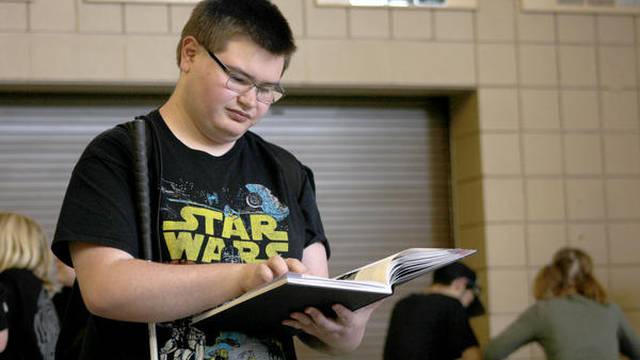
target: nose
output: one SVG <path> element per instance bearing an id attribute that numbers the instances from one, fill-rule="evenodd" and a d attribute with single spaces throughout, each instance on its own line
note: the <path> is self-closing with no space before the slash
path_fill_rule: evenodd
<path id="1" fill-rule="evenodd" d="M 257 88 L 254 86 L 250 88 L 250 89 L 243 93 L 238 95 L 238 101 L 243 108 L 245 109 L 249 109 L 255 107 L 257 104 Z"/>

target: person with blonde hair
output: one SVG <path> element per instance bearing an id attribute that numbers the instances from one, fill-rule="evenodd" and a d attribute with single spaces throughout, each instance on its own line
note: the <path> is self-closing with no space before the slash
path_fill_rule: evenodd
<path id="1" fill-rule="evenodd" d="M 18 214 L 0 211 L 0 359 L 54 359 L 55 347 L 59 332 L 59 321 L 50 298 L 57 286 L 51 275 L 53 257 L 49 249 L 49 245 L 39 225 L 31 218 Z"/>
<path id="2" fill-rule="evenodd" d="M 554 256 L 552 262 L 541 269 L 534 280 L 533 292 L 537 302 L 531 306 L 510 325 L 488 344 L 484 352 L 485 359 L 503 359 L 527 343 L 538 342 L 544 350 L 548 360 L 592 359 L 618 359 L 620 353 L 632 359 L 640 359 L 640 338 L 628 322 L 619 306 L 610 302 L 604 289 L 595 277 L 593 270 L 593 262 L 589 255 L 580 249 L 567 247 L 559 250 Z"/>

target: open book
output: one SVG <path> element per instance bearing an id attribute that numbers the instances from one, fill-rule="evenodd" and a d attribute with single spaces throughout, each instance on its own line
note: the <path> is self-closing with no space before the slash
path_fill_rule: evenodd
<path id="1" fill-rule="evenodd" d="M 311 306 L 319 309 L 329 316 L 336 316 L 330 307 L 338 302 L 353 311 L 393 294 L 393 288 L 398 285 L 472 254 L 477 250 L 462 249 L 411 248 L 346 273 L 331 279 L 295 273 L 287 273 L 262 286 L 252 290 L 222 305 L 191 317 L 191 322 L 194 326 L 203 330 L 213 329 L 262 331 L 280 329 L 282 320 L 287 319 L 292 312 L 300 312 Z"/>

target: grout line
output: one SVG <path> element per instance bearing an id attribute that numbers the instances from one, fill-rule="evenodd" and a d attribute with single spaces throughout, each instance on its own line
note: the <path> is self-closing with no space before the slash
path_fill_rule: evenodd
<path id="1" fill-rule="evenodd" d="M 524 137 L 523 133 L 524 125 L 523 121 L 522 80 L 521 45 L 519 38 L 519 29 L 517 25 L 517 13 L 519 9 L 514 10 L 514 38 L 515 54 L 516 76 L 517 98 L 518 134 L 520 157 L 520 168 L 521 186 L 523 201 L 523 216 L 522 223 L 524 247 L 525 252 L 524 257 L 525 266 L 529 266 L 529 256 L 530 252 L 529 241 L 528 207 L 527 182 L 525 171 L 524 146 Z M 530 296 L 530 286 L 527 286 L 527 295 Z"/>
<path id="2" fill-rule="evenodd" d="M 352 19 L 352 15 L 353 7 L 349 7 L 345 9 L 346 31 L 346 38 L 350 40 L 354 39 L 354 37 L 352 33 L 352 25 L 351 27 Z"/>
<path id="3" fill-rule="evenodd" d="M 390 41 L 393 37 L 393 24 L 392 9 L 387 7 L 386 11 L 387 23 L 387 36 L 383 39 L 386 41 Z"/>
<path id="4" fill-rule="evenodd" d="M 611 262 L 610 261 L 610 253 L 611 253 L 609 236 L 610 228 L 610 218 L 607 204 L 608 202 L 606 189 L 607 185 L 605 174 L 605 154 L 603 124 L 604 119 L 603 98 L 604 93 L 603 80 L 601 74 L 601 53 L 603 44 L 601 42 L 600 36 L 599 15 L 595 15 L 594 19 L 595 45 L 596 52 L 595 67 L 596 84 L 598 87 L 598 128 L 600 131 L 599 141 L 600 139 L 600 156 L 601 168 L 600 179 L 602 183 L 601 187 L 603 203 L 604 233 L 604 239 L 601 239 L 605 242 L 606 255 L 605 259 L 606 275 L 607 292 L 610 292 L 610 286 L 609 275 Z"/>
<path id="5" fill-rule="evenodd" d="M 77 34 L 81 33 L 80 32 L 80 5 L 79 0 L 75 0 L 74 3 L 74 23 L 75 21 L 74 28 L 74 32 Z"/>
<path id="6" fill-rule="evenodd" d="M 560 178 L 563 194 L 563 209 L 564 215 L 563 220 L 565 241 L 565 245 L 571 243 L 569 217 L 569 204 L 567 180 L 568 180 L 566 155 L 565 146 L 566 145 L 565 138 L 566 130 L 564 114 L 564 99 L 562 95 L 565 89 L 561 80 L 561 62 L 560 58 L 561 54 L 561 49 L 559 30 L 559 21 L 558 14 L 554 14 L 554 21 L 555 27 L 554 31 L 556 56 L 556 72 L 558 87 L 558 114 L 560 125 L 558 134 L 560 141 L 560 163 L 561 169 Z"/>
<path id="7" fill-rule="evenodd" d="M 302 28 L 301 30 L 302 34 L 302 39 L 307 39 L 308 37 L 308 33 L 307 29 L 308 25 L 307 21 L 308 15 L 307 13 L 308 1 L 301 1 L 302 6 L 301 4 L 302 10 L 301 8 Z M 295 39 L 298 40 L 300 39 Z"/>
<path id="8" fill-rule="evenodd" d="M 167 4 L 165 7 L 166 7 L 167 25 L 167 35 L 172 35 L 173 33 L 173 23 L 172 16 L 174 9 L 176 5 Z"/>
<path id="9" fill-rule="evenodd" d="M 474 29 L 473 33 L 473 37 L 472 42 L 473 40 L 474 62 L 474 80 L 476 88 L 476 96 L 479 97 L 478 90 L 480 89 L 479 72 L 479 53 L 478 30 L 478 15 L 476 11 L 472 15 L 472 28 Z M 480 128 L 479 119 L 479 108 L 478 110 L 478 128 Z M 478 106 L 479 107 L 479 102 L 477 102 Z"/>
<path id="10" fill-rule="evenodd" d="M 428 39 L 429 42 L 437 42 L 436 37 L 436 31 L 435 18 L 434 11 L 430 9 L 426 12 L 429 14 L 429 19 L 430 35 Z"/>
<path id="11" fill-rule="evenodd" d="M 638 52 L 639 48 L 638 41 L 640 40 L 637 36 L 638 23 L 640 19 L 639 17 L 634 16 L 632 17 L 633 35 L 632 33 L 633 39 L 634 57 L 636 68 L 636 85 L 640 85 L 640 62 L 638 58 Z M 635 113 L 638 114 L 638 105 L 640 102 L 640 91 L 635 91 L 636 99 L 636 104 Z M 640 137 L 636 131 L 636 140 L 640 141 Z M 640 117 L 637 117 L 636 122 L 640 122 Z M 640 164 L 640 156 L 636 161 Z M 640 128 L 640 127 L 636 127 L 636 129 Z M 630 133 L 627 130 L 626 133 Z M 611 241 L 609 238 L 609 242 Z M 608 253 L 611 254 L 611 252 Z"/>
<path id="12" fill-rule="evenodd" d="M 28 2 L 27 4 L 26 2 L 26 31 L 27 33 L 31 32 L 32 28 L 31 27 L 31 22 L 32 2 Z"/>
<path id="13" fill-rule="evenodd" d="M 121 26 L 121 32 L 122 34 L 126 34 L 126 4 L 122 3 L 121 5 L 120 3 L 121 13 L 121 17 L 122 21 Z"/>

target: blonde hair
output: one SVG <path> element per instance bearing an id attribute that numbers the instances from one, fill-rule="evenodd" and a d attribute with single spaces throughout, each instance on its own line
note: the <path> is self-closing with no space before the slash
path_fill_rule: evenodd
<path id="1" fill-rule="evenodd" d="M 25 269 L 30 271 L 38 278 L 43 281 L 45 288 L 52 293 L 56 290 L 56 286 L 51 276 L 52 263 L 53 257 L 41 228 L 33 219 L 19 214 L 7 212 L 0 212 L 0 272 L 10 269 Z"/>
<path id="2" fill-rule="evenodd" d="M 534 281 L 534 297 L 538 300 L 547 299 L 564 296 L 576 293 L 586 297 L 602 304 L 608 303 L 607 293 L 597 280 L 593 272 L 593 263 L 591 257 L 581 249 L 567 247 L 559 250 L 554 256 L 551 264 L 545 266 L 538 273 Z"/>

